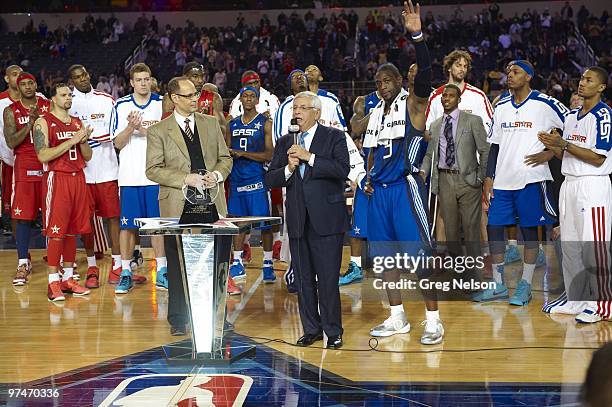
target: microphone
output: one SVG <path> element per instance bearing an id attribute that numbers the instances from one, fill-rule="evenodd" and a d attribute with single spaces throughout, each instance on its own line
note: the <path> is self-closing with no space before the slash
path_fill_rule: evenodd
<path id="1" fill-rule="evenodd" d="M 289 134 L 293 135 L 293 138 L 294 144 L 298 144 L 297 139 L 297 137 L 300 131 L 300 129 L 296 118 L 292 118 L 288 130 Z"/>

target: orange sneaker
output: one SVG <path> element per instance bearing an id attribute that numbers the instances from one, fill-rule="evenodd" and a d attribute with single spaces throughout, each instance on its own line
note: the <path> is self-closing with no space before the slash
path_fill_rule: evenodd
<path id="1" fill-rule="evenodd" d="M 15 276 L 12 282 L 13 286 L 22 286 L 24 285 L 28 282 L 28 278 L 30 274 L 30 270 L 27 264 L 22 264 L 18 266 Z"/>
<path id="2" fill-rule="evenodd" d="M 52 302 L 59 301 L 64 301 L 65 299 L 61 288 L 61 284 L 58 280 L 48 284 L 48 300 Z"/>
<path id="3" fill-rule="evenodd" d="M 228 277 L 227 292 L 230 295 L 238 295 L 242 294 L 241 288 L 237 286 L 234 281 L 231 277 Z"/>
<path id="4" fill-rule="evenodd" d="M 72 277 L 67 280 L 61 282 L 61 291 L 65 293 L 72 293 L 73 296 L 81 296 L 89 294 L 90 290 L 86 288 L 79 285 Z"/>
<path id="5" fill-rule="evenodd" d="M 273 243 L 273 259 L 276 260 L 280 260 L 280 254 L 282 246 L 282 242 L 279 240 L 278 240 Z"/>
<path id="6" fill-rule="evenodd" d="M 88 288 L 99 288 L 99 276 L 100 272 L 98 267 L 94 266 L 90 266 L 92 267 L 88 267 L 86 280 L 85 286 Z"/>

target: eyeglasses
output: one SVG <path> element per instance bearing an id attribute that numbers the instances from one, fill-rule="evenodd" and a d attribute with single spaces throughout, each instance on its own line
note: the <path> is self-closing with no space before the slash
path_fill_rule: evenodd
<path id="1" fill-rule="evenodd" d="M 304 111 L 309 110 L 316 109 L 315 107 L 311 106 L 294 106 L 293 109 L 295 111 Z"/>
<path id="2" fill-rule="evenodd" d="M 176 95 L 187 99 L 191 99 L 195 97 L 195 98 L 199 98 L 201 94 L 201 92 L 195 92 L 190 94 L 184 95 L 176 93 L 174 94 Z"/>

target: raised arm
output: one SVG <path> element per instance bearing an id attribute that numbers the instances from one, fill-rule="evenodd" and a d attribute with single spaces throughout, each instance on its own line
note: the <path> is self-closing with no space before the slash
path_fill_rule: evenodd
<path id="1" fill-rule="evenodd" d="M 370 114 L 365 115 L 365 96 L 360 96 L 355 99 L 353 107 L 353 115 L 350 120 L 352 137 L 356 138 L 362 135 L 366 131 L 369 122 Z"/>

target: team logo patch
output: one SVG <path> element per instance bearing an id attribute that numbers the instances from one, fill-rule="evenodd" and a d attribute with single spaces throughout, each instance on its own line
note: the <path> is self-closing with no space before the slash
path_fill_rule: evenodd
<path id="1" fill-rule="evenodd" d="M 253 379 L 248 376 L 233 374 L 150 374 L 136 376 L 123 380 L 100 405 L 101 407 L 112 406 L 130 407 L 155 405 L 164 406 L 190 407 L 201 406 L 232 407 L 242 406 L 253 383 Z"/>

